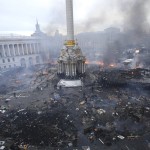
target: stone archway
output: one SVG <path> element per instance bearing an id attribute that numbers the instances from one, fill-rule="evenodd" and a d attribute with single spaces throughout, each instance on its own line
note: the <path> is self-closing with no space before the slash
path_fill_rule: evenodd
<path id="1" fill-rule="evenodd" d="M 21 63 L 21 67 L 26 68 L 26 63 L 25 58 L 21 58 L 20 63 Z"/>
<path id="2" fill-rule="evenodd" d="M 33 66 L 33 58 L 31 57 L 29 57 L 29 66 Z"/>

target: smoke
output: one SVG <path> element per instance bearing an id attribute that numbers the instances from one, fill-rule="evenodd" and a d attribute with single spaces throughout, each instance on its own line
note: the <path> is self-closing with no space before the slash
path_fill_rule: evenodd
<path id="1" fill-rule="evenodd" d="M 149 40 L 150 40 L 148 35 L 150 34 L 150 24 L 148 19 L 149 15 L 149 10 L 148 5 L 149 7 L 150 1 L 148 0 L 124 0 L 119 3 L 120 4 L 120 8 L 123 14 L 124 20 L 124 30 L 125 32 L 124 39 L 128 46 L 130 45 L 130 46 L 135 48 L 136 47 L 140 49 L 142 48 L 140 47 L 146 47 L 147 51 L 142 53 L 137 56 L 135 56 L 133 60 L 137 63 L 142 67 L 145 66 L 143 67 L 149 66 L 150 62 L 149 59 L 150 53 L 148 53 L 148 52 L 150 48 Z"/>
<path id="2" fill-rule="evenodd" d="M 136 47 L 139 48 L 144 46 L 148 48 L 149 44 L 149 39 L 147 36 L 149 33 L 149 27 L 150 25 L 148 19 L 149 14 L 148 7 L 150 3 L 150 1 L 148 0 L 120 0 L 116 0 L 120 13 L 122 16 L 124 24 L 124 34 L 120 35 L 120 39 L 117 40 L 119 41 L 114 41 L 111 43 L 110 44 L 108 40 L 105 48 L 103 60 L 105 64 L 108 64 L 116 62 L 121 56 L 121 49 L 136 48 Z M 148 64 L 145 54 L 141 54 L 143 55 L 140 55 L 138 60 L 144 64 Z"/>
<path id="3" fill-rule="evenodd" d="M 120 1 L 120 0 L 118 1 L 120 9 L 122 13 L 122 15 L 124 19 L 124 30 L 127 35 L 127 39 L 131 40 L 131 41 L 137 45 L 138 44 L 142 44 L 142 43 L 144 40 L 145 35 L 149 33 L 149 27 L 148 16 L 149 14 L 147 6 L 150 4 L 150 1 L 148 0 L 124 0 Z"/>
<path id="4" fill-rule="evenodd" d="M 119 61 L 120 56 L 121 58 L 122 51 L 122 47 L 120 42 L 118 41 L 113 41 L 115 42 L 107 43 L 107 44 L 105 48 L 105 50 L 103 54 L 103 61 L 106 66 L 111 64 L 112 63 L 118 63 Z"/>
<path id="5" fill-rule="evenodd" d="M 59 28 L 61 32 L 63 34 L 67 33 L 66 32 L 66 28 L 63 26 L 62 26 L 59 24 L 55 22 L 51 21 L 45 28 L 44 30 L 47 35 L 51 36 L 55 35 L 55 33 Z"/>
<path id="6" fill-rule="evenodd" d="M 99 12 L 93 11 L 95 12 L 91 12 L 95 15 L 87 15 L 90 17 L 85 19 L 87 20 L 82 21 L 84 22 L 75 23 L 75 29 L 76 29 L 78 33 L 85 32 L 96 31 L 98 26 L 99 26 L 99 29 L 103 23 L 104 25 L 108 18 L 108 16 L 106 12 Z"/>
<path id="7" fill-rule="evenodd" d="M 105 3 L 99 0 L 100 1 L 88 1 L 86 7 L 88 7 L 86 14 L 83 6 L 84 2 L 83 1 L 79 3 L 76 2 L 74 6 L 74 15 L 75 33 L 98 31 L 105 27 L 109 27 L 113 24 L 114 27 L 120 20 L 120 24 L 123 24 L 124 33 L 117 33 L 117 39 L 112 33 L 112 44 L 109 40 L 105 39 L 107 35 L 104 33 L 98 35 L 97 40 L 107 46 L 104 49 L 104 56 L 103 60 L 108 64 L 118 62 L 124 49 L 137 48 L 143 46 L 147 47 L 150 46 L 149 41 L 146 34 L 149 34 L 149 14 L 148 7 L 150 3 L 150 0 L 113 0 Z M 49 25 L 45 29 L 47 34 L 53 35 L 58 28 L 62 32 L 60 33 L 66 34 L 66 28 L 65 1 L 60 0 L 56 0 L 57 2 L 57 6 L 55 3 L 51 10 L 53 13 L 49 21 Z M 95 35 L 90 34 L 85 36 L 94 41 L 96 39 Z M 78 7 L 81 3 L 80 8 Z M 101 49 L 103 49 L 103 45 L 102 47 Z"/>
<path id="8" fill-rule="evenodd" d="M 76 35 L 78 33 L 90 31 L 95 31 L 108 21 L 108 17 L 109 15 L 108 11 L 107 11 L 100 9 L 101 4 L 102 3 L 98 1 L 90 2 L 85 2 L 90 4 L 89 5 L 93 3 L 94 4 L 89 7 L 89 10 L 88 10 L 84 8 L 84 3 L 79 1 L 74 1 L 74 17 L 75 31 Z M 46 28 L 45 27 L 45 32 L 49 35 L 53 35 L 58 28 L 60 32 L 61 31 L 62 34 L 66 35 L 66 16 L 65 1 L 60 0 L 56 0 L 57 2 L 56 4 L 55 2 L 51 9 L 50 13 L 51 15 L 50 15 L 49 22 Z M 85 9 L 86 13 L 85 12 L 86 16 L 85 17 L 84 16 L 82 21 L 81 17 L 82 19 L 80 12 L 84 11 L 81 9 Z M 81 4 L 81 8 L 79 8 L 79 4 Z M 94 7 L 93 9 L 93 5 L 97 7 L 96 8 Z M 87 6 L 88 8 L 88 5 Z"/>
<path id="9" fill-rule="evenodd" d="M 123 13 L 124 19 L 124 24 L 125 30 L 130 31 L 132 31 L 137 35 L 145 34 L 148 30 L 148 11 L 146 7 L 148 5 L 149 1 L 150 0 L 131 0 L 133 1 L 129 0 L 122 0 L 124 1 L 120 1 L 120 7 Z"/>
<path id="10" fill-rule="evenodd" d="M 65 23 L 66 25 L 66 19 L 65 12 L 66 14 L 65 5 L 65 1 L 59 0 L 55 0 L 55 3 L 51 3 L 53 4 L 50 9 L 49 16 L 48 25 L 44 28 L 46 29 L 44 29 L 47 34 L 50 35 L 54 35 L 55 31 L 59 29 L 62 33 L 65 33 L 66 31 L 65 27 L 66 29 Z"/>

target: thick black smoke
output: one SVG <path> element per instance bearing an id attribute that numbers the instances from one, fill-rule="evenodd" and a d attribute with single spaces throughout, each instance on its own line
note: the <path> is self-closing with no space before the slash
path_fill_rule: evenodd
<path id="1" fill-rule="evenodd" d="M 124 23 L 123 28 L 124 28 L 124 32 L 117 41 L 113 41 L 112 43 L 106 43 L 106 48 L 104 54 L 104 62 L 106 62 L 109 64 L 110 62 L 119 61 L 119 59 L 121 56 L 121 52 L 116 52 L 120 49 L 117 48 L 119 48 L 123 50 L 132 48 L 136 48 L 140 49 L 141 47 L 145 47 L 148 49 L 150 49 L 150 43 L 149 45 L 150 38 L 150 34 L 149 30 L 150 26 L 148 19 L 149 14 L 148 7 L 149 3 L 150 5 L 150 0 L 117 0 L 119 8 L 121 12 Z M 144 53 L 140 56 L 140 60 L 144 65 L 146 59 L 142 59 L 147 55 L 149 55 L 147 52 L 145 56 Z"/>
<path id="2" fill-rule="evenodd" d="M 130 30 L 134 32 L 135 35 L 139 36 L 144 34 L 147 33 L 148 29 L 148 11 L 146 7 L 148 5 L 149 1 L 149 0 L 129 0 L 124 3 L 124 1 L 120 1 L 122 2 L 121 8 L 124 8 L 122 7 L 126 5 L 129 6 L 125 9 L 122 9 L 122 10 L 124 13 L 124 24 L 125 30 L 130 31 Z"/>
<path id="3" fill-rule="evenodd" d="M 99 26 L 100 27 L 107 22 L 108 18 L 108 16 L 106 12 L 102 12 L 98 9 L 100 11 L 96 11 L 96 10 L 91 13 L 93 14 L 89 14 L 87 18 L 82 22 L 78 23 L 75 22 L 75 31 L 77 31 L 77 33 L 86 32 L 90 32 L 95 30 L 95 27 Z"/>
<path id="4" fill-rule="evenodd" d="M 148 33 L 149 35 L 149 26 L 148 17 L 149 13 L 147 7 L 150 3 L 150 1 L 148 0 L 121 0 L 123 1 L 119 1 L 119 6 L 121 10 L 123 15 L 124 25 L 124 32 L 125 30 L 126 37 L 127 42 L 131 42 L 138 46 L 142 44 L 147 44 L 144 42 L 147 35 Z"/>

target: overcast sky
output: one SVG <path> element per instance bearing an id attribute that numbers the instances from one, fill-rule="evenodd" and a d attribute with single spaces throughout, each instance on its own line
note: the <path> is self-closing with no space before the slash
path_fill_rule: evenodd
<path id="1" fill-rule="evenodd" d="M 31 34 L 35 29 L 36 17 L 38 20 L 42 31 L 52 34 L 54 33 L 56 29 L 59 29 L 60 33 L 61 33 L 65 34 L 66 32 L 65 0 L 0 0 L 0 33 L 9 32 L 13 33 L 26 34 Z M 123 18 L 120 11 L 118 7 L 118 0 L 74 0 L 74 17 L 75 29 L 75 33 L 78 33 L 86 31 L 100 31 L 107 27 L 114 26 L 122 27 L 123 25 Z"/>

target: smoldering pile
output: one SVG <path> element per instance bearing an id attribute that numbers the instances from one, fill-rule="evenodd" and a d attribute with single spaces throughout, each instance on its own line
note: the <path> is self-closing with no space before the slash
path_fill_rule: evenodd
<path id="1" fill-rule="evenodd" d="M 20 109 L 22 110 L 13 110 L 8 112 L 3 116 L 1 116 L 1 120 L 0 129 L 1 134 L 0 135 L 6 138 L 11 138 L 13 142 L 18 144 L 16 145 L 25 144 L 40 146 L 64 147 L 66 146 L 70 143 L 74 146 L 76 146 L 76 143 L 77 131 L 75 127 L 71 121 L 67 117 L 67 112 L 61 109 L 59 110 L 55 110 L 45 109 L 41 111 L 37 111 L 25 109 Z"/>
<path id="2" fill-rule="evenodd" d="M 93 84 L 97 83 L 98 84 L 102 86 L 100 87 L 107 87 L 111 88 L 116 87 L 127 87 L 131 86 L 136 87 L 140 87 L 144 89 L 148 89 L 150 88 L 150 84 L 149 80 L 150 76 L 150 70 L 146 69 L 138 68 L 134 69 L 130 69 L 126 70 L 115 68 L 117 69 L 113 68 L 115 69 L 107 69 L 98 71 L 98 70 L 93 72 L 93 73 L 95 77 L 95 82 L 94 80 Z"/>

